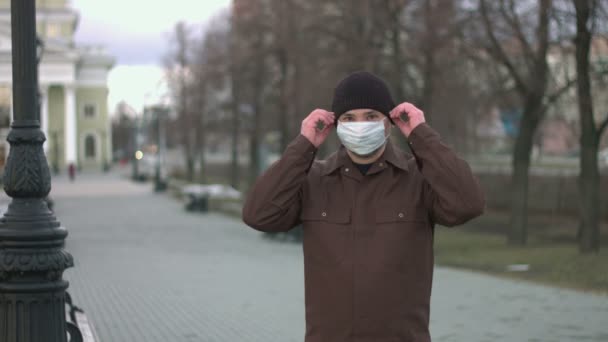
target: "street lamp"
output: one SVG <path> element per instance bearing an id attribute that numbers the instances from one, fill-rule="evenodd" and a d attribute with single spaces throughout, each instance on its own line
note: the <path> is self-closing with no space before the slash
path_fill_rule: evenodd
<path id="1" fill-rule="evenodd" d="M 60 171 L 59 166 L 59 156 L 58 131 L 54 130 L 50 132 L 50 133 L 52 137 L 52 141 L 53 147 L 52 146 L 53 153 L 52 166 L 53 174 L 58 175 Z"/>
<path id="2" fill-rule="evenodd" d="M 139 150 L 140 146 L 140 139 L 139 126 L 137 116 L 134 120 L 132 130 L 133 128 L 132 139 L 132 144 L 133 148 L 131 149 L 132 155 L 132 178 L 135 182 L 140 180 L 139 171 L 139 161 L 144 156 L 138 157 L 138 152 L 142 152 Z"/>
<path id="3" fill-rule="evenodd" d="M 168 114 L 164 107 L 156 106 L 155 109 L 156 115 L 157 155 L 155 169 L 155 186 L 154 188 L 156 192 L 161 192 L 166 190 L 167 185 L 165 181 L 163 181 L 161 169 L 165 151 L 166 140 L 164 132 L 164 127 L 163 122 L 164 116 Z"/>
<path id="4" fill-rule="evenodd" d="M 64 270 L 73 266 L 73 257 L 63 249 L 67 231 L 56 219 L 49 209 L 45 199 L 51 188 L 50 172 L 43 149 L 45 137 L 40 128 L 40 114 L 38 104 L 38 80 L 36 38 L 35 0 L 11 0 L 13 94 L 14 119 L 7 139 L 11 146 L 4 174 L 4 190 L 13 199 L 0 221 L 0 341 L 13 342 L 66 342 L 65 291 L 69 284 L 61 278 Z"/>

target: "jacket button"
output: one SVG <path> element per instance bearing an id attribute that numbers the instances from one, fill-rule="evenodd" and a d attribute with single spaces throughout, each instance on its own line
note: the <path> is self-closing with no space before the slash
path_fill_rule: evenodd
<path id="1" fill-rule="evenodd" d="M 382 167 L 383 167 L 383 163 L 379 163 L 379 166 Z"/>
<path id="2" fill-rule="evenodd" d="M 349 172 L 349 168 L 345 168 L 345 172 Z"/>
<path id="3" fill-rule="evenodd" d="M 322 215 L 324 217 L 328 216 L 327 215 L 327 213 L 326 212 L 322 212 L 321 216 Z"/>
<path id="4" fill-rule="evenodd" d="M 404 218 L 404 214 L 402 213 L 400 213 L 398 214 L 399 218 Z"/>

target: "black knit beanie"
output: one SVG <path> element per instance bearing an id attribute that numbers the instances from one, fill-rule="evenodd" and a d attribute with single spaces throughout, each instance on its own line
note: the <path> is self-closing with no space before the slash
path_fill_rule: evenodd
<path id="1" fill-rule="evenodd" d="M 386 116 L 390 119 L 389 114 L 395 105 L 388 88 L 384 81 L 378 77 L 368 72 L 360 71 L 351 74 L 338 83 L 335 89 L 332 105 L 332 110 L 335 114 L 336 120 L 347 111 L 355 109 L 371 109 L 376 110 Z"/>

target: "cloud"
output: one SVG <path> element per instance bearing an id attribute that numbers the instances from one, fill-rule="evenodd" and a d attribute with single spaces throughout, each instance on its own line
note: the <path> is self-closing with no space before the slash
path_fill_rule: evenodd
<path id="1" fill-rule="evenodd" d="M 108 100 L 110 113 L 113 113 L 117 104 L 121 101 L 125 101 L 131 105 L 136 111 L 141 111 L 143 106 L 160 102 L 168 93 L 168 89 L 165 81 L 163 68 L 157 65 L 149 64 L 151 65 L 117 65 L 110 73 L 108 79 L 109 90 Z"/>
<path id="2" fill-rule="evenodd" d="M 129 1 L 117 0 L 77 0 L 72 2 L 72 6 L 80 13 L 80 20 L 75 39 L 79 44 L 87 44 L 104 45 L 117 59 L 118 64 L 139 64 L 162 63 L 162 59 L 168 48 L 170 33 L 177 21 L 183 21 L 200 27 L 223 9 L 229 6 L 231 0 L 204 0 L 141 1 L 133 0 Z"/>
<path id="3" fill-rule="evenodd" d="M 167 92 L 162 65 L 163 58 L 168 53 L 170 36 L 174 26 L 179 21 L 184 21 L 199 28 L 196 32 L 201 32 L 207 22 L 229 6 L 232 0 L 173 0 L 169 1 L 117 0 L 73 0 L 70 5 L 80 13 L 79 25 L 75 37 L 77 43 L 87 45 L 104 45 L 117 60 L 116 66 L 109 75 L 108 84 L 110 90 L 108 101 L 110 114 L 114 112 L 117 103 L 124 100 L 140 112 L 144 105 L 154 103 Z"/>

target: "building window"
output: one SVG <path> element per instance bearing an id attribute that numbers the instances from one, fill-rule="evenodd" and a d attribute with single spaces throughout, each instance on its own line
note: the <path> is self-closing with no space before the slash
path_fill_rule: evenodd
<path id="1" fill-rule="evenodd" d="M 96 141 L 95 136 L 91 135 L 87 135 L 85 139 L 84 149 L 85 151 L 85 159 L 95 159 L 96 157 Z"/>
<path id="2" fill-rule="evenodd" d="M 85 104 L 84 107 L 84 117 L 87 118 L 94 118 L 97 114 L 97 107 L 93 104 Z"/>

